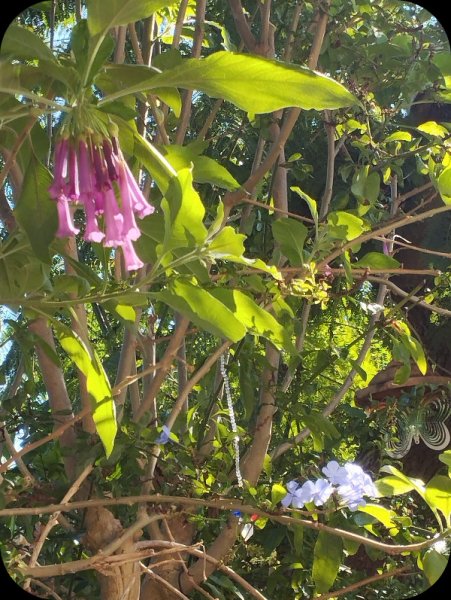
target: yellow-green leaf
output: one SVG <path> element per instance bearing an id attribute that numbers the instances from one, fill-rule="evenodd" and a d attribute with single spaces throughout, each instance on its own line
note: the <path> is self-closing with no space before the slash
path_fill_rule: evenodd
<path id="1" fill-rule="evenodd" d="M 93 418 L 97 432 L 104 446 L 107 457 L 111 454 L 114 444 L 117 428 L 114 400 L 112 396 L 111 388 L 108 378 L 101 362 L 96 352 L 87 346 L 76 333 L 61 323 L 54 322 L 54 328 L 60 344 L 80 371 L 85 375 L 86 379 L 87 390 L 92 399 L 93 411 Z"/>

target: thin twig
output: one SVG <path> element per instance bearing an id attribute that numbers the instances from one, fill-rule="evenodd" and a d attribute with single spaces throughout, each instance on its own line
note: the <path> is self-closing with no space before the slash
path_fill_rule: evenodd
<path id="1" fill-rule="evenodd" d="M 320 595 L 315 597 L 315 600 L 327 600 L 330 598 L 334 598 L 368 585 L 377 581 L 389 578 L 394 577 L 409 570 L 412 567 L 406 566 L 400 568 L 389 571 L 366 578 L 359 581 L 350 585 L 335 591 Z"/>
<path id="2" fill-rule="evenodd" d="M 171 590 L 171 593 L 183 600 L 189 600 L 189 598 L 182 593 L 173 586 L 166 580 L 158 575 L 149 568 L 145 566 L 141 561 L 140 565 L 143 571 L 149 575 L 152 578 L 159 582 L 165 587 Z"/>
<path id="3" fill-rule="evenodd" d="M 89 413 L 90 410 L 87 406 L 86 408 L 69 420 L 65 422 L 48 435 L 34 442 L 29 444 L 18 451 L 0 466 L 0 473 L 6 472 L 11 464 L 21 457 L 28 453 L 45 444 L 62 436 L 66 430 L 72 427 L 77 422 L 81 420 L 85 415 Z"/>

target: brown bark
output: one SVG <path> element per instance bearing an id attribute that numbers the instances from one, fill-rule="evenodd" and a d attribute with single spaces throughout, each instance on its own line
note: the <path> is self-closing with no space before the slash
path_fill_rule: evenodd
<path id="1" fill-rule="evenodd" d="M 110 567 L 99 575 L 102 600 L 135 600 L 139 599 L 140 579 L 139 563 L 131 562 L 118 566 Z M 92 552 L 96 552 L 119 537 L 123 531 L 120 521 L 116 519 L 110 511 L 102 507 L 93 507 L 86 510 L 85 522 L 87 533 L 84 540 L 85 544 Z M 130 539 L 125 541 L 119 550 L 115 554 L 127 553 L 134 550 L 134 540 Z"/>

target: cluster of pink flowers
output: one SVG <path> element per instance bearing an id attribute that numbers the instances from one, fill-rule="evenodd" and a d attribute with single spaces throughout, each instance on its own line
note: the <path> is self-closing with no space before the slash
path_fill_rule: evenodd
<path id="1" fill-rule="evenodd" d="M 49 190 L 50 195 L 57 203 L 59 226 L 56 236 L 63 237 L 73 236 L 80 232 L 73 223 L 70 207 L 71 204 L 83 205 L 86 217 L 86 226 L 84 236 L 85 241 L 102 243 L 106 247 L 122 247 L 126 269 L 130 272 L 144 266 L 135 251 L 132 242 L 140 238 L 140 231 L 136 224 L 135 215 L 142 218 L 154 212 L 154 208 L 144 197 L 123 156 L 115 137 L 95 140 L 91 137 L 74 140 L 62 137 L 58 140 L 55 148 L 54 171 L 54 181 Z M 102 220 L 99 225 L 99 216 Z"/>

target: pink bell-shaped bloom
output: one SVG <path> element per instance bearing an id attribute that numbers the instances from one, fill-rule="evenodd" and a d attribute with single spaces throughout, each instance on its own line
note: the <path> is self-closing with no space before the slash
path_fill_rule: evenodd
<path id="1" fill-rule="evenodd" d="M 153 213 L 155 209 L 154 206 L 150 205 L 145 198 L 140 189 L 129 168 L 125 162 L 125 176 L 134 210 L 137 214 L 139 218 L 143 218 Z"/>
<path id="2" fill-rule="evenodd" d="M 66 194 L 69 199 L 74 200 L 78 200 L 80 196 L 79 180 L 78 165 L 77 154 L 74 147 L 70 144 L 68 155 L 68 181 L 66 185 Z"/>
<path id="3" fill-rule="evenodd" d="M 74 225 L 72 219 L 68 202 L 66 197 L 60 196 L 57 200 L 57 204 L 58 220 L 59 224 L 58 229 L 56 235 L 59 237 L 71 237 L 79 233 L 79 231 Z"/>
<path id="4" fill-rule="evenodd" d="M 100 243 L 104 239 L 105 235 L 99 228 L 96 216 L 95 207 L 95 203 L 94 198 L 90 197 L 85 199 L 84 205 L 86 217 L 86 226 L 84 236 L 84 240 L 91 242 Z"/>
<path id="5" fill-rule="evenodd" d="M 129 240 L 135 241 L 140 237 L 141 233 L 136 224 L 130 196 L 130 194 L 125 175 L 124 162 L 118 162 L 119 180 L 119 186 L 122 203 L 122 213 L 124 218 L 123 227 L 124 237 Z"/>
<path id="6" fill-rule="evenodd" d="M 154 212 L 154 207 L 148 203 L 132 174 L 125 160 L 115 137 L 107 139 L 97 134 L 76 140 L 61 138 L 55 143 L 54 180 L 49 189 L 50 196 L 56 200 L 59 222 L 57 235 L 63 237 L 76 235 L 80 231 L 74 226 L 69 206 L 70 201 L 84 208 L 86 219 L 84 239 L 89 242 L 102 243 L 106 247 L 122 247 L 126 269 L 130 271 L 141 268 L 143 264 L 135 252 L 132 242 L 137 240 L 141 234 L 136 222 L 136 216 L 142 218 Z"/>
<path id="7" fill-rule="evenodd" d="M 67 175 L 68 149 L 68 140 L 63 138 L 56 143 L 55 152 L 54 177 L 54 181 L 49 189 L 49 193 L 52 198 L 57 199 L 65 190 L 65 179 Z"/>
<path id="8" fill-rule="evenodd" d="M 105 247 L 116 247 L 122 245 L 124 241 L 123 232 L 123 225 L 124 219 L 123 215 L 120 211 L 113 191 L 114 190 L 110 189 L 104 192 L 105 209 L 104 210 L 105 225 L 106 235 L 103 243 Z"/>
<path id="9" fill-rule="evenodd" d="M 133 245 L 130 240 L 126 240 L 122 246 L 123 253 L 125 265 L 126 270 L 131 271 L 139 269 L 143 267 L 144 265 L 137 255 L 134 249 Z"/>

